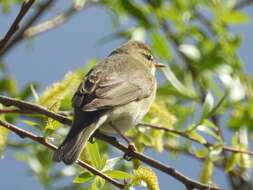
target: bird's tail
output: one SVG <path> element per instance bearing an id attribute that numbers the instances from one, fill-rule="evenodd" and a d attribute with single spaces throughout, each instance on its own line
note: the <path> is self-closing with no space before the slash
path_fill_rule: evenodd
<path id="1" fill-rule="evenodd" d="M 96 125 L 95 124 L 91 124 L 90 126 L 84 128 L 82 131 L 78 132 L 73 132 L 74 129 L 76 129 L 76 126 L 72 126 L 72 127 L 65 140 L 64 141 L 55 152 L 53 158 L 54 161 L 58 162 L 62 161 L 66 164 L 69 165 L 74 163 L 78 158 L 81 153 L 83 148 L 85 144 L 96 129 Z"/>

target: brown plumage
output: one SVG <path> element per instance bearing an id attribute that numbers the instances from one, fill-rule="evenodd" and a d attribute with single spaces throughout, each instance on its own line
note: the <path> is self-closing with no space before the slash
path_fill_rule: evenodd
<path id="1" fill-rule="evenodd" d="M 74 109 L 74 115 L 73 124 L 69 133 L 54 155 L 54 160 L 58 162 L 62 161 L 67 164 L 73 164 L 78 158 L 84 145 L 97 128 L 107 131 L 112 132 L 108 124 L 110 121 L 122 131 L 126 131 L 130 127 L 136 125 L 146 113 L 154 99 L 156 88 L 156 81 L 154 76 L 155 64 L 150 50 L 144 43 L 133 41 L 124 44 L 120 47 L 116 49 L 103 61 L 94 66 L 85 77 L 74 96 L 72 102 Z"/>

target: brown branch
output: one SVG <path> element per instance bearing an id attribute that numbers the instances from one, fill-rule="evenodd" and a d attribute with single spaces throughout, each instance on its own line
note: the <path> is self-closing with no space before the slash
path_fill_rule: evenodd
<path id="1" fill-rule="evenodd" d="M 171 167 L 153 159 L 145 155 L 138 152 L 129 150 L 128 147 L 118 142 L 115 138 L 96 132 L 93 136 L 108 143 L 112 145 L 131 157 L 138 159 L 143 162 L 155 168 L 160 170 L 169 175 L 180 181 L 187 186 L 192 185 L 194 188 L 204 190 L 208 189 L 211 190 L 221 190 L 220 188 L 214 187 L 209 186 L 198 182 L 187 177 L 182 174 L 175 169 Z M 0 96 L 0 103 L 7 106 L 13 105 L 18 107 L 22 109 L 28 109 L 38 113 L 40 113 L 56 120 L 64 124 L 71 125 L 72 121 L 65 117 L 59 114 L 53 112 L 41 106 L 31 103 L 3 96 Z"/>
<path id="2" fill-rule="evenodd" d="M 1 96 L 0 94 L 0 103 L 1 103 L 6 106 L 10 106 L 12 105 L 17 107 L 21 109 L 27 110 L 31 110 L 38 113 L 45 115 L 58 121 L 65 124 L 70 125 L 71 125 L 72 121 L 65 117 L 61 115 L 50 111 L 46 108 L 42 106 L 38 105 L 28 102 L 20 100 L 14 99 L 16 98 L 10 98 L 5 96 Z"/>
<path id="3" fill-rule="evenodd" d="M 234 9 L 236 10 L 241 9 L 250 4 L 253 3 L 253 0 L 243 0 L 235 4 Z"/>
<path id="4" fill-rule="evenodd" d="M 169 151 L 176 151 L 184 154 L 185 155 L 198 160 L 202 162 L 206 161 L 205 160 L 205 158 L 196 157 L 196 155 L 194 153 L 190 152 L 184 147 L 176 147 L 169 144 L 165 144 L 164 146 L 164 150 L 165 149 Z M 216 167 L 220 169 L 224 170 L 225 168 L 226 167 L 224 162 L 219 161 L 215 161 L 213 162 Z M 229 172 L 235 176 L 239 176 L 241 175 L 239 171 L 235 170 L 232 170 Z"/>
<path id="5" fill-rule="evenodd" d="M 27 37 L 31 37 L 43 32 L 45 32 L 49 30 L 54 28 L 70 19 L 74 14 L 86 8 L 92 3 L 98 2 L 94 0 L 88 0 L 85 4 L 84 6 L 73 6 L 67 9 L 65 12 L 61 13 L 54 18 L 32 27 L 28 28 L 24 31 L 24 36 Z"/>
<path id="6" fill-rule="evenodd" d="M 28 114 L 32 114 L 35 112 L 28 110 L 21 109 L 15 108 L 0 108 L 0 114 L 3 113 L 17 113 Z"/>
<path id="7" fill-rule="evenodd" d="M 54 0 L 47 0 L 44 4 L 40 5 L 38 9 L 30 18 L 24 26 L 11 41 L 7 44 L 5 48 L 0 51 L 0 56 L 4 55 L 10 50 L 18 43 L 24 38 L 24 31 L 28 28 L 39 19 L 42 14 L 56 1 Z"/>
<path id="8" fill-rule="evenodd" d="M 27 137 L 49 148 L 54 151 L 58 148 L 54 145 L 50 143 L 46 142 L 46 141 L 43 137 L 39 136 L 36 135 L 20 128 L 16 126 L 2 120 L 0 120 L 0 125 L 16 133 L 17 135 L 22 137 L 23 138 Z M 83 167 L 91 172 L 95 175 L 97 175 L 109 182 L 117 187 L 121 188 L 121 189 L 125 187 L 125 184 L 117 181 L 110 177 L 104 174 L 100 171 L 86 163 L 80 160 L 77 160 L 77 164 Z"/>
<path id="9" fill-rule="evenodd" d="M 154 129 L 161 130 L 171 133 L 173 133 L 188 139 L 204 146 L 209 147 L 215 146 L 215 145 L 209 142 L 206 142 L 204 143 L 188 135 L 181 131 L 170 129 L 160 126 L 158 126 L 146 123 L 139 123 L 138 126 L 142 126 L 149 127 Z M 242 153 L 244 154 L 253 155 L 253 152 L 249 151 L 241 150 L 226 146 L 223 146 L 222 148 L 223 150 L 232 152 L 237 153 Z"/>
<path id="10" fill-rule="evenodd" d="M 8 108 L 4 107 L 6 108 L 0 108 L 0 114 L 3 113 L 3 114 L 6 113 L 12 113 L 16 114 L 14 113 L 27 114 L 39 114 L 35 112 L 34 111 L 25 109 L 13 108 Z M 58 111 L 57 113 L 63 116 L 72 116 L 73 114 L 73 112 L 67 111 Z"/>
<path id="11" fill-rule="evenodd" d="M 19 28 L 19 25 L 21 21 L 33 4 L 34 4 L 35 0 L 25 0 L 21 6 L 20 10 L 18 14 L 8 31 L 5 36 L 0 42 L 0 56 L 1 54 L 1 53 L 4 49 L 8 42 L 14 34 Z"/>

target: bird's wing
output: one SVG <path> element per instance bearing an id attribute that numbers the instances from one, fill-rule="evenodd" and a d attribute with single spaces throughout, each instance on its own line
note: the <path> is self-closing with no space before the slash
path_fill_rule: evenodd
<path id="1" fill-rule="evenodd" d="M 115 69 L 115 65 L 111 64 L 108 72 L 103 72 L 104 68 L 101 66 L 96 67 L 91 71 L 87 74 L 85 80 L 82 82 L 73 98 L 73 106 L 82 110 L 89 112 L 104 109 L 108 109 L 112 107 L 126 104 L 132 101 L 141 99 L 147 97 L 151 94 L 154 89 L 155 78 L 148 70 L 142 67 L 134 66 L 136 67 L 131 67 L 131 65 L 135 65 L 139 63 L 132 63 L 137 60 L 129 60 L 133 62 L 128 61 L 129 63 L 126 69 L 122 67 L 127 64 L 120 62 L 116 63 L 118 68 L 120 68 L 119 71 L 115 74 L 112 69 Z M 124 72 L 127 68 L 128 71 Z"/>

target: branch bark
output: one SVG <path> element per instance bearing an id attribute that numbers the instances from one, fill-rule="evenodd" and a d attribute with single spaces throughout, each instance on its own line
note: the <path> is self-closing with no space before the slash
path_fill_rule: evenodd
<path id="1" fill-rule="evenodd" d="M 167 132 L 176 134 L 180 136 L 188 139 L 204 146 L 209 147 L 215 146 L 215 145 L 209 142 L 206 142 L 204 143 L 188 135 L 181 131 L 170 129 L 160 126 L 158 126 L 146 123 L 139 123 L 138 126 L 142 126 L 149 127 L 154 129 L 166 131 Z M 222 149 L 226 151 L 238 153 L 248 154 L 249 155 L 253 155 L 253 152 L 244 150 L 241 150 L 226 146 L 222 146 Z"/>
<path id="2" fill-rule="evenodd" d="M 47 31 L 52 29 L 65 22 L 75 15 L 75 13 L 79 12 L 84 9 L 88 7 L 88 5 L 92 4 L 97 2 L 97 0 L 87 0 L 84 6 L 76 6 L 74 5 L 66 10 L 66 11 L 61 13 L 54 18 L 51 19 L 35 26 L 30 27 L 25 30 L 24 32 L 24 36 L 27 37 L 31 37 Z"/>
<path id="3" fill-rule="evenodd" d="M 19 12 L 19 13 L 12 24 L 5 36 L 0 42 L 0 56 L 1 54 L 1 53 L 4 49 L 11 38 L 19 28 L 19 25 L 21 21 L 28 11 L 32 6 L 34 4 L 35 0 L 27 0 L 25 1 L 24 1 Z"/>
<path id="4" fill-rule="evenodd" d="M 56 0 L 47 0 L 45 3 L 40 6 L 39 7 L 37 11 L 33 14 L 27 22 L 11 41 L 5 46 L 5 48 L 0 51 L 0 56 L 2 56 L 6 54 L 9 51 L 18 43 L 24 38 L 24 31 L 28 28 L 39 19 L 44 12 L 51 6 L 52 6 L 55 1 Z"/>

